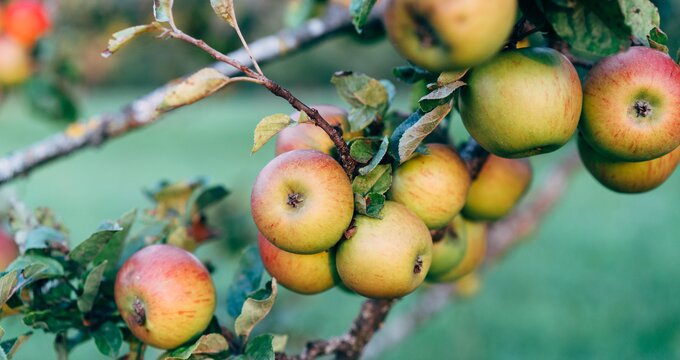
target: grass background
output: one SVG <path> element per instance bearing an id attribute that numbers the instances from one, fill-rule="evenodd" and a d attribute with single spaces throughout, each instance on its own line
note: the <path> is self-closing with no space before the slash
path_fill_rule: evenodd
<path id="1" fill-rule="evenodd" d="M 680 176 L 676 175 L 654 192 L 635 196 L 615 194 L 598 185 L 583 169 L 574 177 L 562 202 L 545 220 L 538 232 L 485 275 L 481 292 L 473 299 L 452 303 L 409 338 L 379 356 L 383 359 L 563 359 L 680 358 L 680 197 Z M 250 155 L 252 132 L 259 118 L 277 112 L 290 112 L 286 104 L 260 91 L 228 92 L 174 113 L 160 123 L 104 145 L 98 149 L 84 151 L 35 171 L 29 177 L 13 183 L 11 187 L 29 206 L 49 206 L 71 228 L 73 244 L 82 240 L 106 219 L 114 219 L 131 208 L 146 208 L 149 204 L 140 190 L 161 179 L 180 180 L 202 175 L 233 190 L 228 204 L 247 219 L 250 186 L 258 172 L 274 154 L 271 143 L 254 156 Z M 284 290 L 267 321 L 255 330 L 290 334 L 289 351 L 298 351 L 308 338 L 338 335 L 347 329 L 362 299 L 334 290 L 318 296 L 304 297 Z M 20 148 L 58 130 L 54 124 L 34 118 L 18 99 L 11 99 L 0 107 L 0 154 Z M 225 293 L 238 257 L 228 251 L 225 243 L 212 243 L 198 250 L 199 257 L 212 260 L 218 268 L 214 278 L 219 291 L 218 313 L 223 321 L 230 322 L 226 314 Z M 90 93 L 83 102 L 87 115 L 117 110 L 119 106 L 146 92 L 142 88 Z M 38 332 L 18 353 L 17 359 L 54 359 L 49 336 Z M 308 103 L 336 103 L 338 97 L 330 91 L 306 88 L 295 91 Z M 540 177 L 555 160 L 574 148 L 572 143 L 565 149 L 533 159 Z M 74 350 L 73 359 L 101 359 L 91 342 Z M 17 319 L 5 319 L 1 324 L 13 336 L 25 330 Z M 417 292 L 398 304 L 392 318 L 418 300 Z M 240 225 L 252 231 L 251 220 Z M 239 91 L 249 86 L 239 84 Z"/>

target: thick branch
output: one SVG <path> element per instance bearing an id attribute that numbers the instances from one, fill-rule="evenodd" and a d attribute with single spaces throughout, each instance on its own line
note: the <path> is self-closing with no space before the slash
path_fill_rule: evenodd
<path id="1" fill-rule="evenodd" d="M 164 96 L 171 86 L 170 82 L 122 108 L 119 112 L 96 116 L 73 125 L 63 133 L 53 135 L 23 149 L 7 154 L 0 159 L 0 186 L 41 166 L 80 150 L 98 146 L 109 140 L 126 134 L 135 129 L 149 125 L 162 118 L 165 112 L 156 110 L 163 100 Z M 326 15 L 322 18 L 310 20 L 299 28 L 284 30 L 274 35 L 268 36 L 251 43 L 251 50 L 261 64 L 296 52 L 303 48 L 317 43 L 326 38 L 339 35 L 347 31 L 354 31 L 346 9 L 331 7 Z M 229 54 L 229 57 L 246 66 L 250 66 L 251 62 L 245 50 L 241 49 Z M 217 63 L 212 66 L 227 76 L 237 75 L 239 71 L 224 63 Z M 371 21 L 378 21 L 377 17 L 373 16 Z"/>

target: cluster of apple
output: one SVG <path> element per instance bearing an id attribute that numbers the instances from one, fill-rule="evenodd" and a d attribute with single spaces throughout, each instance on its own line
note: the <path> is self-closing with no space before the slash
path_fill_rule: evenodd
<path id="1" fill-rule="evenodd" d="M 580 127 L 579 148 L 581 157 L 589 172 L 606 187 L 619 192 L 634 193 L 648 191 L 660 185 L 672 174 L 680 158 L 680 67 L 664 52 L 636 45 L 624 52 L 604 58 L 588 73 L 583 89 L 577 72 L 565 56 L 550 48 L 533 47 L 499 52 L 510 34 L 517 11 L 517 0 L 503 0 L 462 2 L 450 0 L 391 0 L 384 21 L 393 46 L 408 60 L 432 72 L 469 70 L 464 80 L 467 84 L 460 93 L 458 107 L 465 126 L 474 139 L 490 153 L 507 158 L 520 158 L 554 151 L 567 143 Z"/>
<path id="2" fill-rule="evenodd" d="M 352 184 L 339 163 L 330 155 L 335 146 L 323 130 L 307 122 L 281 130 L 276 142 L 276 156 L 259 174 L 253 188 L 251 199 L 252 216 L 260 232 L 258 241 L 261 257 L 266 270 L 284 287 L 301 294 L 316 294 L 337 286 L 373 298 L 397 298 L 412 292 L 426 279 L 433 282 L 454 281 L 474 271 L 481 263 L 486 252 L 486 221 L 496 220 L 506 215 L 521 198 L 531 182 L 532 171 L 528 161 L 491 156 L 475 180 L 471 181 L 467 167 L 454 148 L 444 144 L 427 144 L 429 155 L 418 155 L 398 166 L 392 175 L 392 182 L 379 218 L 356 214 Z M 337 106 L 314 106 L 330 124 L 343 130 L 345 140 L 349 141 L 361 135 L 349 132 L 347 113 Z"/>
<path id="3" fill-rule="evenodd" d="M 49 29 L 51 25 L 50 18 L 43 3 L 37 0 L 13 0 L 4 7 L 0 3 L 0 55 L 0 86 L 11 86 L 21 84 L 32 74 L 32 61 L 31 52 L 37 42 Z"/>

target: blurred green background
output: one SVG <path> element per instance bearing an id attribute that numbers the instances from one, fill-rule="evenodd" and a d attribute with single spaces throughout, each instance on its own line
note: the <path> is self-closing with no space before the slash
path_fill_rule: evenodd
<path id="1" fill-rule="evenodd" d="M 481 292 L 470 300 L 456 300 L 407 339 L 375 357 L 382 359 L 581 359 L 680 358 L 680 186 L 680 176 L 676 175 L 652 193 L 632 196 L 611 193 L 581 169 L 573 179 L 559 206 L 546 218 L 539 231 L 484 275 Z M 4 190 L 14 192 L 30 206 L 49 206 L 72 231 L 72 243 L 81 241 L 105 220 L 114 219 L 130 209 L 151 206 L 141 191 L 161 179 L 186 180 L 201 174 L 233 191 L 226 204 L 244 221 L 226 231 L 237 233 L 254 242 L 255 229 L 247 213 L 250 188 L 258 171 L 274 156 L 272 143 L 250 156 L 252 133 L 258 119 L 273 113 L 291 111 L 286 103 L 249 84 L 240 84 L 204 101 L 173 113 L 159 123 L 106 144 L 101 149 L 83 151 L 35 171 Z M 92 76 L 86 76 L 80 96 L 84 116 L 114 111 L 159 84 L 210 61 L 194 50 L 171 42 L 160 42 L 147 38 L 118 54 L 112 64 L 102 65 L 100 58 L 81 59 L 83 68 L 101 66 Z M 333 71 L 340 69 L 361 71 L 377 77 L 389 77 L 390 67 L 402 62 L 383 40 L 363 45 L 346 36 L 264 68 L 267 74 L 289 87 L 306 103 L 341 103 L 328 81 Z M 363 299 L 335 290 L 311 298 L 283 291 L 269 318 L 255 330 L 289 334 L 288 352 L 298 352 L 309 338 L 328 337 L 345 332 Z M 11 96 L 0 107 L 0 154 L 16 150 L 61 129 L 61 125 L 33 116 L 19 96 Z M 139 16 L 150 17 L 149 5 L 126 0 L 95 7 L 92 18 L 76 21 L 78 13 L 64 11 L 62 22 L 73 24 L 65 32 L 91 28 L 103 35 L 103 29 Z M 238 259 L 225 242 L 214 242 L 199 249 L 198 256 L 217 265 L 215 279 L 220 298 L 217 315 L 227 322 L 225 295 Z M 256 38 L 282 26 L 280 2 L 269 1 L 238 2 L 249 19 L 248 38 Z M 38 333 L 18 353 L 17 359 L 54 359 L 50 336 Z M 658 1 L 675 51 L 680 43 L 680 1 Z M 541 183 L 547 169 L 575 147 L 570 143 L 564 150 L 532 159 L 538 173 L 534 186 Z M 421 291 L 398 303 L 386 326 L 420 299 Z M 101 359 L 91 342 L 75 350 L 72 359 Z M 25 330 L 17 318 L 1 321 L 13 336 Z M 218 23 L 206 28 L 207 34 L 218 40 L 229 30 Z M 87 43 L 93 53 L 104 48 L 106 35 Z M 397 108 L 408 109 L 406 89 L 401 87 Z M 63 3 L 80 9 L 95 2 L 70 0 Z M 83 50 L 85 42 L 74 41 L 71 51 Z M 225 50 L 236 45 L 225 39 L 222 45 Z M 460 135 L 460 125 L 453 129 Z"/>

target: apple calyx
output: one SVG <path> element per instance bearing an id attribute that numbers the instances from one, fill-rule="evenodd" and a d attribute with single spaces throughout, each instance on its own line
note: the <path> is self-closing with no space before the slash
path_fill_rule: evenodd
<path id="1" fill-rule="evenodd" d="M 650 103 L 644 100 L 636 100 L 633 106 L 635 113 L 636 117 L 640 118 L 641 117 L 648 117 L 651 113 L 653 109 Z"/>
<path id="2" fill-rule="evenodd" d="M 426 48 L 435 46 L 442 43 L 438 39 L 436 30 L 434 29 L 426 18 L 417 12 L 417 10 L 412 8 L 410 11 L 413 15 L 413 21 L 416 27 L 417 36 L 421 45 Z"/>
<path id="3" fill-rule="evenodd" d="M 145 325 L 146 321 L 146 315 L 145 311 L 144 304 L 140 298 L 136 297 L 133 302 L 133 311 L 134 313 L 132 317 L 133 317 L 134 323 L 140 326 L 141 326 Z"/>
<path id="4" fill-rule="evenodd" d="M 288 194 L 288 198 L 287 203 L 290 206 L 294 208 L 298 208 L 302 204 L 304 199 L 303 198 L 302 194 L 298 193 L 290 193 L 292 194 Z"/>
<path id="5" fill-rule="evenodd" d="M 418 256 L 416 259 L 413 271 L 414 274 L 418 274 L 422 271 L 423 267 L 423 260 L 421 256 Z"/>

